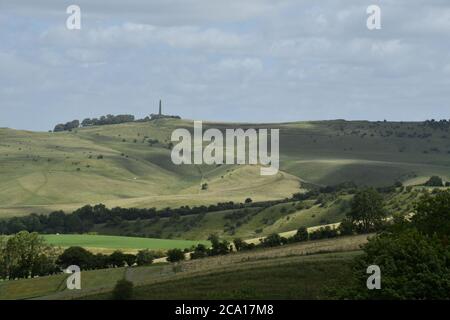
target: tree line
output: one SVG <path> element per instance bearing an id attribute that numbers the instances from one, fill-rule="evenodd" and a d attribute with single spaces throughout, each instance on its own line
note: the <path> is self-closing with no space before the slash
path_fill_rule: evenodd
<path id="1" fill-rule="evenodd" d="M 109 114 L 98 118 L 87 118 L 82 121 L 80 125 L 80 120 L 75 120 L 65 123 L 61 123 L 56 125 L 53 131 L 55 132 L 64 131 L 70 131 L 74 129 L 81 127 L 79 126 L 85 127 L 97 125 L 102 125 L 117 124 L 129 122 L 135 122 L 135 116 L 130 114 L 114 115 Z"/>
<path id="2" fill-rule="evenodd" d="M 63 211 L 54 211 L 47 215 L 33 213 L 26 216 L 9 218 L 0 220 L 0 234 L 14 234 L 23 231 L 43 233 L 85 233 L 91 231 L 96 224 L 111 223 L 119 223 L 122 221 L 131 221 L 141 219 L 154 219 L 175 217 L 227 210 L 236 209 L 240 209 L 246 207 L 265 207 L 279 203 L 286 200 L 279 200 L 277 201 L 255 202 L 237 203 L 230 201 L 207 206 L 204 205 L 191 207 L 189 206 L 182 206 L 178 208 L 166 208 L 158 210 L 155 208 L 122 208 L 120 207 L 108 208 L 103 204 L 98 204 L 93 206 L 89 205 L 84 206 L 70 213 L 66 213 Z"/>
<path id="3" fill-rule="evenodd" d="M 83 270 L 88 270 L 137 265 L 142 266 L 151 264 L 155 258 L 163 257 L 163 253 L 146 250 L 148 249 L 141 250 L 136 254 L 127 254 L 120 251 L 116 251 L 109 255 L 99 253 L 95 254 L 81 247 L 70 247 L 60 254 L 58 249 L 46 243 L 44 238 L 36 233 L 30 233 L 26 231 L 22 231 L 12 236 L 0 236 L 0 279 L 16 279 L 50 275 L 60 273 L 66 269 L 69 265 L 77 265 Z"/>

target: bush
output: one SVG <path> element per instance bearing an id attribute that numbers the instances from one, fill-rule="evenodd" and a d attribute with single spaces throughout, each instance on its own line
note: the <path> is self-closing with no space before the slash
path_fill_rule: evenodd
<path id="1" fill-rule="evenodd" d="M 437 187 L 441 187 L 443 186 L 443 182 L 441 177 L 437 176 L 433 176 L 423 185 L 428 186 Z"/>
<path id="2" fill-rule="evenodd" d="M 354 225 L 352 221 L 347 218 L 346 218 L 344 219 L 343 219 L 338 229 L 340 235 L 353 235 L 354 233 Z"/>
<path id="3" fill-rule="evenodd" d="M 291 238 L 293 242 L 299 242 L 306 241 L 309 239 L 309 235 L 306 227 L 300 227 L 297 231 L 297 233 Z"/>
<path id="4" fill-rule="evenodd" d="M 208 256 L 208 248 L 203 244 L 198 244 L 190 255 L 191 259 L 195 259 L 204 258 Z"/>
<path id="5" fill-rule="evenodd" d="M 117 282 L 112 292 L 112 298 L 115 300 L 128 300 L 132 298 L 133 294 L 133 284 L 132 282 L 125 279 L 122 279 Z"/>
<path id="6" fill-rule="evenodd" d="M 174 262 L 178 262 L 184 260 L 185 260 L 185 255 L 183 251 L 180 249 L 176 248 L 167 251 L 167 261 L 174 263 Z"/>
<path id="7" fill-rule="evenodd" d="M 261 240 L 261 245 L 264 247 L 272 247 L 281 246 L 284 242 L 285 244 L 285 239 L 280 236 L 279 234 L 275 233 L 272 234 Z"/>
<path id="8" fill-rule="evenodd" d="M 136 258 L 136 262 L 139 266 L 143 266 L 152 264 L 154 259 L 154 254 L 150 251 L 147 249 L 142 250 L 138 251 Z"/>
<path id="9" fill-rule="evenodd" d="M 436 234 L 441 237 L 450 237 L 450 191 L 446 190 L 447 191 L 440 191 L 436 194 L 432 196 L 427 194 L 421 198 L 420 202 L 416 206 L 416 214 L 413 216 L 412 221 L 416 228 L 420 231 L 428 235 Z"/>
<path id="10" fill-rule="evenodd" d="M 220 240 L 217 236 L 213 234 L 209 236 L 208 240 L 211 241 L 211 248 L 208 253 L 212 256 L 219 255 L 223 255 L 227 254 L 232 251 L 232 249 L 229 242 L 225 240 L 221 241 Z"/>
<path id="11" fill-rule="evenodd" d="M 450 247 L 445 245 L 436 236 L 430 237 L 422 234 L 415 229 L 408 229 L 390 234 L 383 234 L 369 240 L 369 243 L 364 246 L 364 254 L 355 260 L 353 266 L 353 277 L 344 288 L 337 288 L 338 298 L 363 299 L 447 299 L 450 291 Z M 381 290 L 368 290 L 366 284 L 368 276 L 366 270 L 369 265 L 379 265 L 381 272 Z"/>

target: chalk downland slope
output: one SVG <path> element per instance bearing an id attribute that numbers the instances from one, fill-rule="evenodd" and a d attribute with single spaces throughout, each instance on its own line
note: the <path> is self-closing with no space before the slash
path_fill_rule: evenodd
<path id="1" fill-rule="evenodd" d="M 10 216 L 28 214 L 32 212 L 43 213 L 60 209 L 69 211 L 87 204 L 104 203 L 108 206 L 141 207 L 159 207 L 206 204 L 228 201 L 243 202 L 248 196 L 255 201 L 288 197 L 293 193 L 300 191 L 302 181 L 322 185 L 330 185 L 346 181 L 352 181 L 358 184 L 379 186 L 391 184 L 398 180 L 411 184 L 422 182 L 432 175 L 440 175 L 446 180 L 450 180 L 450 149 L 448 129 L 435 129 L 420 123 L 395 122 L 335 121 L 300 122 L 276 124 L 260 124 L 204 123 L 204 129 L 211 127 L 222 129 L 235 127 L 280 128 L 280 153 L 281 171 L 275 176 L 259 176 L 259 166 L 223 165 L 219 166 L 197 165 L 174 166 L 170 158 L 170 135 L 174 129 L 182 127 L 192 130 L 193 121 L 170 119 L 162 119 L 153 122 L 119 124 L 76 129 L 71 132 L 47 133 L 0 129 L 0 216 Z M 208 188 L 201 188 L 206 183 Z"/>

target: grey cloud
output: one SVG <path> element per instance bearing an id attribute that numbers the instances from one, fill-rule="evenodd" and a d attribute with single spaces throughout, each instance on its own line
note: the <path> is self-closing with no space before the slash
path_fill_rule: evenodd
<path id="1" fill-rule="evenodd" d="M 428 1 L 386 0 L 379 2 L 382 9 L 382 30 L 370 32 L 365 26 L 367 15 L 365 10 L 372 0 L 276 1 L 262 0 L 236 1 L 185 1 L 163 0 L 156 1 L 82 0 L 76 1 L 82 8 L 82 31 L 65 30 L 65 7 L 73 2 L 17 0 L 9 2 L 1 1 L 0 30 L 0 126 L 48 130 L 57 122 L 109 113 L 132 113 L 142 117 L 154 111 L 156 101 L 162 97 L 169 112 L 189 118 L 242 121 L 280 121 L 333 118 L 418 120 L 428 118 L 448 118 L 450 59 L 450 2 L 441 0 Z"/>

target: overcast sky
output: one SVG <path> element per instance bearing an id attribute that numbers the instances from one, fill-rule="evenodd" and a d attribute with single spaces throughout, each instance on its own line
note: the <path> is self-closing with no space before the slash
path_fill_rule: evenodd
<path id="1" fill-rule="evenodd" d="M 450 0 L 323 0 L 319 1 L 263 0 L 68 0 L 0 0 L 0 127 L 40 130 L 52 129 L 56 123 L 108 114 L 127 113 L 142 117 L 157 111 L 158 100 L 162 98 L 164 112 L 192 119 L 255 122 L 272 122 L 323 119 L 415 120 L 450 118 Z M 71 3 L 81 7 L 81 30 L 67 30 L 66 25 L 66 9 Z M 380 5 L 382 29 L 370 31 L 366 28 L 367 7 L 372 4 Z"/>

